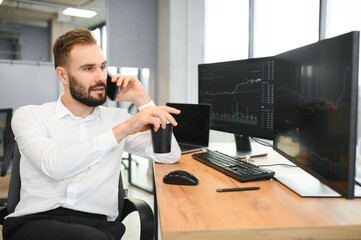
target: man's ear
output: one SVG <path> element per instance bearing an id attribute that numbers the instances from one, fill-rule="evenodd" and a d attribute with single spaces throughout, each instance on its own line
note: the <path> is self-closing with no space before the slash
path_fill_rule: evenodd
<path id="1" fill-rule="evenodd" d="M 69 83 L 68 78 L 69 80 L 67 70 L 63 67 L 60 67 L 60 66 L 56 68 L 56 73 L 58 77 L 63 84 L 64 85 L 68 85 L 68 81 Z"/>

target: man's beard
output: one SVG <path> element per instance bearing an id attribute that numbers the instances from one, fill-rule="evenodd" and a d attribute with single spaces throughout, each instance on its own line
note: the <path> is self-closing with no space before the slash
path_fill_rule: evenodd
<path id="1" fill-rule="evenodd" d="M 73 98 L 79 102 L 83 104 L 91 107 L 95 107 L 104 104 L 106 101 L 106 95 L 100 94 L 98 94 L 98 97 L 92 97 L 90 94 L 93 89 L 97 87 L 101 86 L 105 88 L 105 84 L 103 82 L 99 82 L 99 83 L 93 86 L 89 87 L 88 91 L 85 88 L 76 78 L 69 73 L 69 82 L 70 92 Z"/>

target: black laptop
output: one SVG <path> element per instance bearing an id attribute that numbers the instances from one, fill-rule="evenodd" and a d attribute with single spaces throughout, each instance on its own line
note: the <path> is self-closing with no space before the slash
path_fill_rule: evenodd
<path id="1" fill-rule="evenodd" d="M 168 103 L 165 105 L 180 109 L 182 113 L 178 115 L 174 115 L 174 117 L 178 123 L 178 126 L 174 127 L 173 130 L 174 135 L 181 149 L 182 154 L 201 150 L 207 148 L 209 143 L 210 121 L 211 105 L 207 104 L 199 104 L 177 103 Z"/>

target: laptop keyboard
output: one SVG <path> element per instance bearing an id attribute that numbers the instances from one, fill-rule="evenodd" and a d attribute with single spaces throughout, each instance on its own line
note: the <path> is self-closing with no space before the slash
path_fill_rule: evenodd
<path id="1" fill-rule="evenodd" d="M 185 151 L 196 149 L 202 148 L 200 146 L 188 144 L 183 143 L 179 143 L 179 146 L 182 152 Z"/>
<path id="2" fill-rule="evenodd" d="M 193 158 L 205 164 L 210 167 L 223 173 L 241 182 L 253 181 L 258 180 L 267 180 L 273 178 L 275 172 L 270 170 L 264 169 L 253 164 L 239 159 L 239 158 L 227 155 L 227 154 L 216 151 L 212 151 L 208 150 L 207 152 L 204 152 L 193 154 L 192 155 Z"/>

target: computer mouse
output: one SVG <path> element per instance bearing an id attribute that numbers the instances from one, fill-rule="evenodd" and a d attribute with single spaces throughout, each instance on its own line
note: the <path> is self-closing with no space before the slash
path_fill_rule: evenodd
<path id="1" fill-rule="evenodd" d="M 168 173 L 163 177 L 163 182 L 168 184 L 183 185 L 197 185 L 199 181 L 197 177 L 190 173 L 186 171 L 182 170 L 176 170 Z"/>

